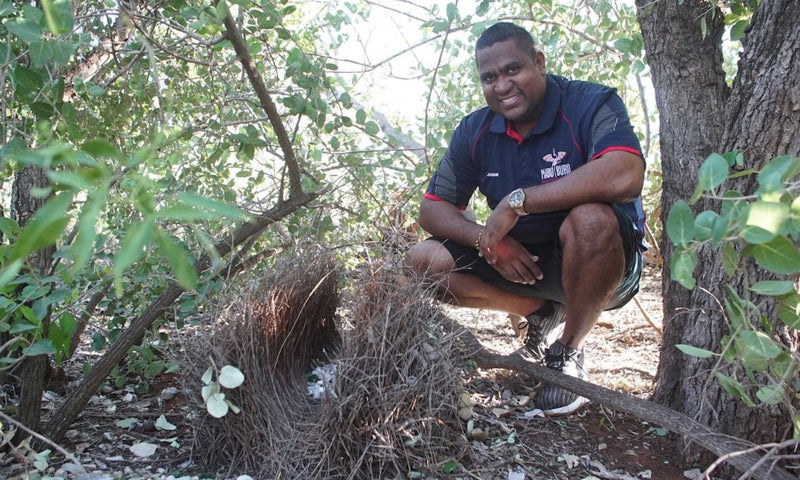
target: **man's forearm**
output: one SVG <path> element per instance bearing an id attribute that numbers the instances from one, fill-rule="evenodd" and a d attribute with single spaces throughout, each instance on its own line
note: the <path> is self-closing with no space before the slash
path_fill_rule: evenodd
<path id="1" fill-rule="evenodd" d="M 475 247 L 483 226 L 467 219 L 459 208 L 445 201 L 438 201 L 423 199 L 420 208 L 418 223 L 424 230 L 433 235 L 446 238 L 465 246 Z"/>

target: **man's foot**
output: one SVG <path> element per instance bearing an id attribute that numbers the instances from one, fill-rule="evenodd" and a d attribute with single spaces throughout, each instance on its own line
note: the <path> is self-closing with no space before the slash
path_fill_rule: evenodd
<path id="1" fill-rule="evenodd" d="M 545 384 L 538 393 L 535 399 L 535 406 L 542 410 L 545 415 L 551 416 L 568 414 L 574 412 L 590 400 L 553 385 Z M 546 351 L 544 357 L 544 363 L 550 369 L 559 371 L 565 374 L 582 379 L 586 377 L 585 370 L 583 369 L 584 355 L 582 350 L 577 350 L 566 346 L 557 339 Z"/>
<path id="2" fill-rule="evenodd" d="M 561 336 L 565 320 L 565 307 L 559 303 L 548 301 L 540 308 L 535 312 L 525 317 L 525 320 L 518 325 L 520 329 L 527 327 L 526 338 L 524 344 L 526 349 L 533 359 L 538 361 L 544 358 L 546 350 L 551 343 Z"/>

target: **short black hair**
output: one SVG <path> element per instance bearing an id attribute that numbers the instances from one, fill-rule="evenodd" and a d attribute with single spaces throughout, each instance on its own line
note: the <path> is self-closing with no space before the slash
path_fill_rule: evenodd
<path id="1" fill-rule="evenodd" d="M 520 50 L 529 52 L 532 58 L 536 56 L 535 43 L 531 34 L 525 29 L 513 23 L 507 22 L 498 22 L 488 28 L 481 34 L 476 43 L 476 51 L 493 45 L 496 43 L 508 40 L 513 39 Z"/>

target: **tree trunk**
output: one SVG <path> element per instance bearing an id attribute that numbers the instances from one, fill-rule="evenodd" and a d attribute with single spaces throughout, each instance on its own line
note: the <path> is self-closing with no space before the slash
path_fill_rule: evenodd
<path id="1" fill-rule="evenodd" d="M 17 419 L 32 430 L 38 430 L 41 414 L 41 400 L 49 364 L 47 354 L 24 358 L 20 366 L 20 379 L 21 389 Z M 14 219 L 23 227 L 28 223 L 33 215 L 45 202 L 46 198 L 38 198 L 32 195 L 32 189 L 48 186 L 48 181 L 44 171 L 36 167 L 26 167 L 16 172 L 12 188 L 12 197 L 11 212 Z M 37 274 L 46 275 L 52 260 L 54 249 L 50 248 L 33 253 L 28 259 L 30 268 L 34 270 Z M 48 313 L 42 320 L 42 337 L 46 338 L 50 321 Z"/>
<path id="2" fill-rule="evenodd" d="M 796 0 L 776 0 L 761 3 L 748 32 L 732 90 L 725 85 L 721 64 L 721 15 L 708 20 L 708 4 L 695 2 L 637 0 L 639 19 L 654 83 L 661 122 L 663 189 L 663 222 L 675 200 L 689 198 L 694 190 L 699 166 L 709 153 L 737 149 L 744 154 L 745 168 L 760 169 L 776 155 L 800 153 L 800 85 L 800 3 Z M 744 268 L 732 278 L 726 276 L 716 252 L 706 249 L 700 252 L 695 277 L 699 288 L 689 291 L 670 280 L 669 261 L 665 262 L 663 276 L 664 308 L 664 335 L 654 400 L 682 412 L 719 431 L 758 443 L 777 441 L 790 434 L 791 417 L 785 407 L 748 408 L 725 392 L 710 374 L 714 362 L 684 355 L 675 348 L 675 344 L 686 343 L 717 352 L 721 351 L 721 340 L 729 331 L 719 303 L 725 298 L 725 285 L 730 285 L 744 297 L 745 286 L 767 276 L 753 264 Z M 727 186 L 748 195 L 755 191 L 755 178 L 749 176 Z M 775 319 L 775 303 L 762 305 L 762 312 Z M 698 210 L 720 208 L 707 200 L 700 200 Z M 701 38 L 700 17 L 708 21 L 707 37 Z M 664 239 L 663 250 L 666 259 L 671 258 L 673 247 Z"/>

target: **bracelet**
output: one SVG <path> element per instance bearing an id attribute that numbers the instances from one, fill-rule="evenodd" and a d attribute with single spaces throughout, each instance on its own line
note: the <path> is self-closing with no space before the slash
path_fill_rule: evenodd
<path id="1" fill-rule="evenodd" d="M 475 249 L 480 250 L 480 246 L 482 235 L 484 231 L 484 229 L 481 229 L 477 236 L 477 237 L 474 244 Z"/>

